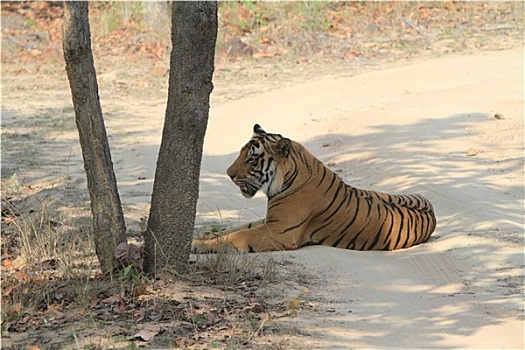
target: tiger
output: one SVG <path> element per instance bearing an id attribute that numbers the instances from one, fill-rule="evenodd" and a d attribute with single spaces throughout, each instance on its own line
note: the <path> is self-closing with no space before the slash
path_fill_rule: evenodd
<path id="1" fill-rule="evenodd" d="M 299 143 L 277 134 L 268 133 L 259 125 L 255 123 L 252 138 L 242 148 L 239 155 L 226 172 L 245 198 L 251 198 L 260 190 L 268 196 L 266 219 L 247 224 L 215 238 L 204 240 L 194 240 L 191 245 L 194 252 L 217 252 L 222 247 L 230 247 L 242 252 L 260 252 L 286 250 L 293 250 L 310 245 L 322 245 L 353 250 L 394 250 L 411 247 L 427 241 L 433 232 L 437 223 L 432 204 L 424 197 L 418 194 L 397 195 L 355 188 L 347 184 Z"/>

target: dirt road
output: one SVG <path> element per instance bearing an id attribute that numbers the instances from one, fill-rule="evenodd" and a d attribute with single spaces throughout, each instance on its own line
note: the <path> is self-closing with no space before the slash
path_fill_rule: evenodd
<path id="1" fill-rule="evenodd" d="M 523 252 L 523 49 L 445 58 L 339 79 L 327 79 L 273 91 L 216 106 L 212 110 L 206 141 L 199 212 L 202 220 L 219 219 L 218 207 L 223 220 L 244 221 L 264 216 L 265 198 L 245 200 L 223 173 L 243 143 L 250 137 L 252 124 L 259 123 L 268 131 L 281 133 L 303 143 L 324 162 L 333 161 L 333 167 L 347 182 L 357 187 L 394 192 L 417 192 L 425 195 L 434 203 L 438 219 L 438 229 L 428 243 L 406 250 L 394 252 L 355 252 L 322 247 L 310 247 L 294 252 L 274 253 L 279 259 L 293 261 L 319 277 L 308 293 L 308 298 L 316 300 L 298 316 L 298 329 L 309 335 L 309 346 L 316 348 L 400 347 L 413 348 L 523 348 L 524 311 L 523 306 L 524 257 Z M 503 114 L 504 119 L 495 119 L 495 113 Z"/>
<path id="2" fill-rule="evenodd" d="M 353 186 L 395 193 L 422 193 L 434 203 L 438 221 L 437 231 L 428 243 L 406 250 L 394 252 L 358 252 L 319 247 L 269 254 L 300 277 L 309 290 L 297 289 L 302 301 L 296 321 L 302 347 L 315 349 L 374 348 L 523 348 L 524 311 L 523 184 L 524 52 L 520 49 L 482 53 L 471 56 L 453 56 L 355 75 L 334 72 L 332 77 L 277 89 L 240 98 L 213 97 L 210 120 L 205 143 L 197 224 L 205 225 L 213 221 L 233 224 L 265 217 L 265 198 L 244 199 L 225 174 L 225 170 L 249 138 L 254 123 L 260 123 L 268 132 L 277 132 L 300 142 Z M 86 201 L 85 178 L 65 77 L 51 83 L 39 76 L 35 81 L 42 85 L 32 91 L 33 77 L 29 74 L 3 78 L 10 95 L 3 102 L 3 156 L 2 173 L 11 178 L 16 170 L 28 184 L 43 186 L 64 183 L 60 195 Z M 101 78 L 101 95 L 116 174 L 128 226 L 133 230 L 141 216 L 147 216 L 165 108 L 165 98 L 154 93 L 142 98 L 112 96 Z M 51 129 L 55 130 L 42 135 L 42 124 Z M 16 169 L 23 161 L 27 168 Z"/>

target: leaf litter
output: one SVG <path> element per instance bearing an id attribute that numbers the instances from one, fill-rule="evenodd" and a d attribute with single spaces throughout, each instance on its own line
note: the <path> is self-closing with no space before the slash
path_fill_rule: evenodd
<path id="1" fill-rule="evenodd" d="M 309 308 L 308 304 L 299 305 L 298 294 L 306 294 L 309 288 L 290 283 L 278 282 L 287 279 L 277 276 L 277 272 L 267 267 L 277 263 L 267 257 L 234 253 L 220 257 L 201 257 L 194 262 L 195 272 L 185 279 L 177 278 L 169 274 L 161 274 L 153 281 L 141 273 L 142 258 L 140 246 L 129 243 L 118 246 L 114 253 L 124 268 L 110 277 L 99 274 L 98 261 L 84 262 L 80 258 L 68 266 L 68 259 L 58 253 L 54 256 L 40 255 L 25 260 L 16 248 L 2 258 L 2 330 L 3 348 L 13 349 L 35 345 L 47 348 L 66 348 L 70 346 L 102 344 L 102 348 L 133 343 L 148 347 L 178 347 L 198 349 L 213 347 L 245 346 L 249 344 L 250 348 L 287 347 L 294 343 L 298 331 L 286 323 L 300 307 Z M 22 210 L 20 222 L 40 217 L 62 222 L 53 230 L 68 230 L 71 225 L 65 218 L 59 220 L 50 214 L 33 216 Z M 6 236 L 20 234 L 20 226 L 4 222 L 3 231 Z M 84 251 L 82 255 L 94 257 L 94 250 Z M 32 215 L 44 209 L 34 208 Z"/>
<path id="2" fill-rule="evenodd" d="M 173 347 L 196 348 L 208 348 L 212 343 L 219 347 L 225 347 L 235 344 L 249 344 L 256 348 L 259 340 L 267 336 L 293 336 L 295 331 L 278 322 L 290 316 L 285 300 L 286 296 L 275 294 L 272 299 L 266 299 L 267 293 L 278 293 L 271 288 L 258 286 L 256 279 L 240 285 L 240 288 L 228 287 L 201 282 L 190 282 L 182 280 L 169 282 L 158 280 L 149 285 L 145 281 L 138 287 L 143 287 L 138 296 L 129 285 L 115 285 L 107 276 L 94 276 L 90 283 L 96 283 L 98 287 L 86 307 L 75 303 L 74 293 L 63 278 L 57 277 L 53 270 L 38 270 L 39 299 L 34 295 L 29 309 L 26 302 L 16 300 L 17 291 L 30 296 L 29 285 L 35 286 L 35 266 L 26 266 L 20 271 L 14 271 L 3 267 L 3 275 L 12 275 L 27 282 L 3 290 L 4 310 L 2 316 L 3 342 L 7 349 L 29 344 L 35 344 L 51 348 L 67 346 L 72 343 L 73 336 L 87 344 L 94 344 L 96 339 L 102 339 L 108 347 L 118 339 L 120 343 L 139 342 L 155 347 L 160 345 Z"/>

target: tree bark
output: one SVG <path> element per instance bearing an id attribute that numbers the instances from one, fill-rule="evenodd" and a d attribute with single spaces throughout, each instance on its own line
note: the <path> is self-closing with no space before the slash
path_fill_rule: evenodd
<path id="1" fill-rule="evenodd" d="M 205 1 L 177 1 L 172 3 L 172 51 L 170 59 L 170 71 L 168 99 L 162 138 L 157 164 L 147 231 L 145 239 L 145 256 L 144 267 L 147 272 L 155 272 L 167 267 L 174 269 L 177 273 L 183 273 L 188 269 L 190 248 L 194 226 L 199 187 L 199 179 L 203 144 L 209 113 L 209 97 L 213 88 L 212 79 L 214 68 L 214 58 L 218 24 L 217 19 L 217 3 Z"/>
<path id="2" fill-rule="evenodd" d="M 101 267 L 102 272 L 107 273 L 112 271 L 118 266 L 114 255 L 115 247 L 119 244 L 126 241 L 125 224 L 112 163 L 98 92 L 98 87 L 90 41 L 90 32 L 87 2 L 66 1 L 65 6 L 63 32 L 63 48 L 67 74 L 69 80 L 75 112 L 75 116 L 83 157 L 91 203 L 94 236 L 96 251 Z"/>

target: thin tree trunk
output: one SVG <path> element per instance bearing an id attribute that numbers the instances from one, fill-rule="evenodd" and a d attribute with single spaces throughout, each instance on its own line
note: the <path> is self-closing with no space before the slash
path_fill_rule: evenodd
<path id="1" fill-rule="evenodd" d="M 91 207 L 93 218 L 93 228 L 96 251 L 103 272 L 107 273 L 112 271 L 117 267 L 114 255 L 115 247 L 119 244 L 126 241 L 125 224 L 111 159 L 110 151 L 99 99 L 97 82 L 90 41 L 90 32 L 87 2 L 66 1 L 65 5 L 63 33 L 63 48 L 67 74 L 69 79 L 75 113 L 76 124 L 78 128 L 91 203 Z"/>
<path id="2" fill-rule="evenodd" d="M 217 3 L 204 1 L 177 1 L 172 3 L 172 41 L 173 47 L 170 60 L 170 75 L 167 107 L 153 190 L 151 207 L 145 243 L 145 259 L 144 266 L 146 271 L 153 272 L 169 267 L 180 273 L 184 273 L 188 266 L 190 243 L 192 239 L 199 188 L 199 180 L 203 142 L 209 114 L 209 96 L 213 88 L 212 79 L 214 68 L 214 57 L 217 32 Z"/>

